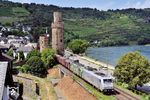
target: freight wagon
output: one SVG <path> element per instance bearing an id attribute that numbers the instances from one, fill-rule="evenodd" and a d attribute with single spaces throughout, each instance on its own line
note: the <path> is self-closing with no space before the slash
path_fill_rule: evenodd
<path id="1" fill-rule="evenodd" d="M 112 91 L 113 89 L 113 77 L 109 75 L 108 75 L 96 70 L 92 70 L 92 68 L 85 66 L 81 64 L 77 61 L 72 61 L 66 58 L 59 55 L 56 55 L 57 61 L 62 65 L 71 71 L 75 74 L 77 75 L 92 85 L 101 91 Z"/>

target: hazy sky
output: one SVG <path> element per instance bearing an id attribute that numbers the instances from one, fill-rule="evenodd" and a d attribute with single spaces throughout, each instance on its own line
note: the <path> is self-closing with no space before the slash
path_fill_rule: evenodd
<path id="1" fill-rule="evenodd" d="M 150 8 L 150 0 L 9 0 L 11 1 L 18 2 L 27 3 L 31 3 L 35 2 L 33 3 L 51 4 L 63 7 L 85 7 L 96 8 L 100 10 L 115 9 L 130 8 Z"/>

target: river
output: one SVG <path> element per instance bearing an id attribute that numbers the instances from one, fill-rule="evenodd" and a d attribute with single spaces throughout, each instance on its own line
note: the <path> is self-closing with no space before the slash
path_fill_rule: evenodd
<path id="1" fill-rule="evenodd" d="M 150 46 L 143 46 L 145 45 L 140 46 L 136 45 L 137 46 L 129 46 L 113 47 L 101 47 L 89 48 L 86 52 L 86 56 L 87 56 L 94 59 L 101 61 L 105 63 L 107 63 L 111 65 L 115 66 L 120 58 L 120 57 L 129 52 L 138 51 L 144 56 L 148 59 L 150 60 Z"/>

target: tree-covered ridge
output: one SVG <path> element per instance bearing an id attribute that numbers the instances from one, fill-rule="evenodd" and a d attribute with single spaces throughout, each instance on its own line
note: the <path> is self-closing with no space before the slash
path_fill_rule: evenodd
<path id="1" fill-rule="evenodd" d="M 65 23 L 65 37 L 69 42 L 73 38 L 68 35 L 67 34 L 69 33 L 74 34 L 74 37 L 78 36 L 78 38 L 87 40 L 92 44 L 96 45 L 97 46 L 107 46 L 135 44 L 149 44 L 150 42 L 150 8 L 142 9 L 136 9 L 132 8 L 119 10 L 118 9 L 116 10 L 100 11 L 96 9 L 86 8 L 59 7 L 57 6 L 51 5 L 37 4 L 33 3 L 29 4 L 25 3 L 24 4 L 5 1 L 6 2 L 0 2 L 0 16 L 3 18 L 5 16 L 14 18 L 15 14 L 11 14 L 14 13 L 14 11 L 9 9 L 14 9 L 18 10 L 16 12 L 23 12 L 25 13 L 20 13 L 19 17 L 16 17 L 23 23 L 30 24 L 33 28 L 33 34 L 37 33 L 39 34 L 35 36 L 37 36 L 44 33 L 46 31 L 42 31 L 40 34 L 39 31 L 35 31 L 40 27 L 41 29 L 40 30 L 46 27 L 50 27 L 51 24 L 53 20 L 53 15 L 52 15 L 54 11 L 59 11 L 63 12 L 63 19 Z M 3 10 L 4 8 L 8 8 L 4 10 L 7 11 L 6 16 L 5 14 Z M 13 19 L 15 21 L 19 21 L 14 19 Z M 27 17 L 22 17 L 22 16 L 26 16 Z M 70 37 L 70 40 L 69 39 L 69 38 L 66 37 Z"/>

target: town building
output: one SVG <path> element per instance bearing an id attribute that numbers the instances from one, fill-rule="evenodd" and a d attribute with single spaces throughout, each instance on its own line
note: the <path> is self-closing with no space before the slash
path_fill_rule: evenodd
<path id="1" fill-rule="evenodd" d="M 28 53 L 34 49 L 34 47 L 30 46 L 21 46 L 23 47 L 19 47 L 17 50 L 15 55 L 18 54 L 18 55 L 20 54 L 18 53 L 22 51 L 24 55 L 25 59 L 26 58 Z"/>
<path id="2" fill-rule="evenodd" d="M 13 58 L 10 57 L 6 55 L 1 52 L 0 53 L 0 100 L 9 100 L 9 94 L 10 90 L 9 92 L 9 86 L 10 88 L 13 84 L 12 71 L 12 64 Z"/>

